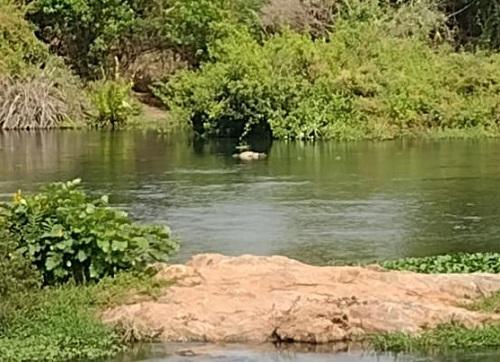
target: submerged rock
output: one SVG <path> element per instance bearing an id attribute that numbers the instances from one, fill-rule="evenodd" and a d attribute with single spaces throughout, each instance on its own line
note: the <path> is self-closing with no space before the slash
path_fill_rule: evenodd
<path id="1" fill-rule="evenodd" d="M 244 151 L 246 152 L 237 153 L 233 155 L 233 158 L 236 158 L 245 161 L 257 160 L 266 158 L 268 156 L 264 153 L 260 153 L 251 151 Z"/>
<path id="2" fill-rule="evenodd" d="M 320 267 L 307 265 L 284 257 L 265 257 L 251 256 L 229 257 L 219 255 L 205 254 L 193 257 L 186 265 L 166 266 L 158 272 L 157 277 L 175 281 L 175 285 L 165 290 L 165 294 L 155 300 L 120 306 L 106 311 L 103 316 L 106 323 L 134 325 L 153 331 L 161 331 L 159 338 L 164 341 L 176 342 L 288 342 L 325 343 L 361 340 L 368 334 L 397 331 L 415 333 L 444 323 L 455 322 L 471 327 L 480 325 L 486 322 L 500 320 L 499 315 L 470 311 L 463 306 L 474 299 L 488 295 L 500 290 L 500 275 L 476 274 L 460 274 L 426 275 L 407 272 L 388 271 L 377 268 L 349 267 Z"/>

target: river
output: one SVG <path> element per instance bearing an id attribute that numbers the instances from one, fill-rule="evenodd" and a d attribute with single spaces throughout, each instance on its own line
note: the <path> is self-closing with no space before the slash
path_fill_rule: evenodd
<path id="1" fill-rule="evenodd" d="M 465 251 L 500 251 L 500 140 L 405 140 L 381 142 L 325 143 L 275 142 L 271 145 L 256 144 L 255 148 L 269 152 L 268 159 L 251 162 L 242 162 L 231 158 L 236 143 L 230 141 L 208 142 L 180 135 L 162 135 L 155 132 L 125 131 L 118 132 L 55 131 L 34 133 L 24 132 L 0 133 L 0 199 L 6 200 L 18 189 L 33 191 L 47 182 L 82 178 L 84 187 L 93 194 L 109 193 L 112 204 L 126 210 L 138 221 L 168 224 L 183 245 L 174 261 L 183 262 L 195 253 L 212 252 L 234 255 L 249 253 L 262 255 L 281 254 L 314 264 L 351 263 Z M 211 359 L 205 356 L 204 361 L 279 361 L 282 355 L 237 349 L 226 351 L 234 359 Z M 330 357 L 317 353 L 313 355 L 285 358 L 289 360 L 323 361 L 330 360 L 345 362 L 353 360 L 349 355 Z M 368 356 L 358 361 L 395 361 L 392 356 Z M 484 361 L 488 359 L 461 356 L 448 361 Z M 185 361 L 171 357 L 163 361 Z M 429 361 L 412 358 L 407 361 Z M 495 354 L 491 360 L 499 360 Z"/>

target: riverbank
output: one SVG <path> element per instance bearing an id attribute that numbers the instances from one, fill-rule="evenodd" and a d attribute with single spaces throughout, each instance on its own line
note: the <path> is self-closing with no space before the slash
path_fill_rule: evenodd
<path id="1" fill-rule="evenodd" d="M 311 343 L 341 343 L 367 340 L 373 336 L 391 333 L 402 333 L 416 336 L 430 330 L 452 324 L 473 330 L 500 321 L 500 315 L 496 313 L 475 311 L 470 308 L 478 299 L 490 296 L 500 289 L 500 275 L 486 274 L 450 274 L 428 275 L 396 271 L 388 271 L 379 266 L 357 267 L 319 267 L 307 265 L 284 257 L 260 257 L 252 256 L 230 257 L 212 254 L 194 256 L 187 265 L 162 266 L 156 278 L 176 282 L 156 299 L 127 304 L 109 309 L 101 316 L 108 325 L 125 325 L 139 335 L 153 336 L 160 341 L 175 342 L 252 343 L 278 342 Z"/>
<path id="2" fill-rule="evenodd" d="M 99 360 L 116 356 L 138 343 L 167 342 L 187 343 L 184 348 L 175 348 L 181 353 L 191 353 L 191 342 L 214 343 L 216 347 L 227 343 L 254 346 L 275 344 L 331 353 L 355 347 L 362 350 L 388 351 L 429 354 L 462 350 L 481 351 L 500 348 L 500 293 L 500 274 L 421 274 L 384 269 L 378 265 L 359 267 L 322 267 L 307 265 L 285 257 L 262 257 L 252 256 L 230 257 L 214 254 L 203 254 L 194 257 L 185 265 L 156 265 L 144 274 L 122 274 L 114 278 L 105 278 L 96 285 L 52 287 L 13 296 L 0 302 L 0 360 L 5 361 L 41 360 L 46 361 Z"/>

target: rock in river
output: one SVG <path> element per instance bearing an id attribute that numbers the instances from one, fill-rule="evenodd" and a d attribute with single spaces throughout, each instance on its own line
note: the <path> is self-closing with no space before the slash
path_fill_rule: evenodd
<path id="1" fill-rule="evenodd" d="M 267 157 L 268 156 L 264 153 L 260 153 L 251 151 L 244 151 L 246 152 L 238 153 L 234 154 L 233 157 L 239 159 L 243 161 L 249 161 L 263 159 Z"/>
<path id="2" fill-rule="evenodd" d="M 186 341 L 255 343 L 277 341 L 316 343 L 342 342 L 361 339 L 368 334 L 399 331 L 414 333 L 453 321 L 469 326 L 476 326 L 486 322 L 499 320 L 500 316 L 471 311 L 463 307 L 472 300 L 500 290 L 500 275 L 477 274 L 463 275 L 427 275 L 408 272 L 387 271 L 381 268 L 359 267 L 320 267 L 307 265 L 284 257 L 265 257 L 251 256 L 229 257 L 212 254 L 194 256 L 186 265 L 163 266 L 156 277 L 176 281 L 159 298 L 116 307 L 105 312 L 102 317 L 107 323 L 127 325 L 143 331 L 146 335 L 154 334 L 164 341 Z"/>

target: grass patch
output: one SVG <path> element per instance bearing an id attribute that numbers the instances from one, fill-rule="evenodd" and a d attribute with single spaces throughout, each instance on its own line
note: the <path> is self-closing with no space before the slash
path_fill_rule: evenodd
<path id="1" fill-rule="evenodd" d="M 18 294 L 0 302 L 0 360 L 6 362 L 29 361 L 42 361 L 93 360 L 112 357 L 127 347 L 123 336 L 124 330 L 116 331 L 102 324 L 98 317 L 99 311 L 135 298 L 154 298 L 161 294 L 168 282 L 155 279 L 145 274 L 122 274 L 114 278 L 107 278 L 95 285 L 81 286 L 68 285 L 61 287 L 48 288 L 40 291 Z"/>
<path id="2" fill-rule="evenodd" d="M 492 295 L 481 299 L 472 304 L 467 306 L 467 308 L 473 310 L 477 311 L 481 311 L 491 313 L 499 313 L 500 311 L 500 292 L 498 292 Z"/>
<path id="3" fill-rule="evenodd" d="M 410 352 L 441 353 L 450 350 L 476 350 L 500 347 L 500 325 L 492 325 L 471 329 L 459 325 L 447 324 L 422 333 L 418 335 L 411 335 L 403 333 L 391 333 L 375 336 L 370 339 L 373 346 L 377 351 Z"/>

